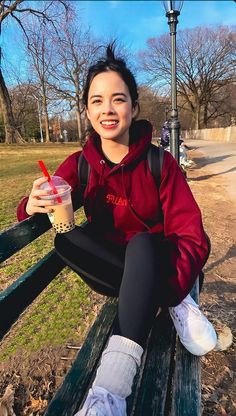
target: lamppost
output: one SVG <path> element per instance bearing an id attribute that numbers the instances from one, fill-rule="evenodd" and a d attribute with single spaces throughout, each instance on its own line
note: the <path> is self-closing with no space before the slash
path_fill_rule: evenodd
<path id="1" fill-rule="evenodd" d="M 170 149 L 171 153 L 179 164 L 179 140 L 180 124 L 178 119 L 177 100 L 176 70 L 176 30 L 178 22 L 178 17 L 184 1 L 163 1 L 170 30 L 171 42 L 171 112 L 169 125 L 170 127 Z"/>

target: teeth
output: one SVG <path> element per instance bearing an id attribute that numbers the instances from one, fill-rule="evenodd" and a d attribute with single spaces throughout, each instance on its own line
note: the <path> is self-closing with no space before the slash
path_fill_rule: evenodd
<path id="1" fill-rule="evenodd" d="M 104 121 L 102 122 L 101 123 L 101 124 L 108 125 L 112 125 L 117 124 L 117 121 Z"/>

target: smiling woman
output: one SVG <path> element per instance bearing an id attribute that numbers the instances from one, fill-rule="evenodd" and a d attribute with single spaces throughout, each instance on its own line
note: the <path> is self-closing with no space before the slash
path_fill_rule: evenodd
<path id="1" fill-rule="evenodd" d="M 147 120 L 136 120 L 139 110 L 137 85 L 134 77 L 122 59 L 115 57 L 113 45 L 108 45 L 105 56 L 89 68 L 83 98 L 87 114 L 94 130 L 83 150 L 72 154 L 57 169 L 55 175 L 64 178 L 72 188 L 72 197 L 74 201 L 82 200 L 88 223 L 84 228 L 76 227 L 71 231 L 55 236 L 55 247 L 60 258 L 72 269 L 96 292 L 118 298 L 118 315 L 91 389 L 82 409 L 77 412 L 75 416 L 107 415 L 126 416 L 126 398 L 130 395 L 134 379 L 151 329 L 160 307 L 167 307 L 182 343 L 192 354 L 203 355 L 215 347 L 216 341 L 215 331 L 189 294 L 209 254 L 209 245 L 202 224 L 201 214 L 180 168 L 170 153 L 164 152 L 160 186 L 156 181 L 149 167 L 148 153 L 152 145 L 152 127 Z M 25 198 L 18 207 L 18 219 L 24 219 L 30 213 L 42 212 L 44 201 L 39 199 L 38 181 L 35 181 L 29 198 Z M 91 168 L 85 190 L 78 176 L 78 164 L 83 156 Z"/>
<path id="2" fill-rule="evenodd" d="M 125 63 L 121 60 L 115 62 L 113 53 L 111 48 L 107 50 L 108 56 L 108 64 L 106 67 L 103 61 L 99 61 L 88 74 L 84 92 L 83 99 L 86 109 L 87 116 L 94 130 L 100 135 L 102 150 L 107 159 L 115 163 L 119 163 L 128 152 L 129 136 L 129 129 L 132 122 L 135 119 L 139 112 L 137 85 L 132 73 L 126 68 Z"/>

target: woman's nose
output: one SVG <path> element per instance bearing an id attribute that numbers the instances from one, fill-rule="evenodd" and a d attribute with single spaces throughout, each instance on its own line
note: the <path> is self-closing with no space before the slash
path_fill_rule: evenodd
<path id="1" fill-rule="evenodd" d="M 104 103 L 102 109 L 102 114 L 112 114 L 114 113 L 114 109 L 113 108 L 112 103 L 108 102 L 106 103 Z"/>

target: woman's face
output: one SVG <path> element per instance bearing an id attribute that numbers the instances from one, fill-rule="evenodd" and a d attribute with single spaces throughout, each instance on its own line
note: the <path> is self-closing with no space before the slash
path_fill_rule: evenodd
<path id="1" fill-rule="evenodd" d="M 102 140 L 109 140 L 128 145 L 129 141 L 129 128 L 133 118 L 136 114 L 136 109 L 132 108 L 132 103 L 128 87 L 116 71 L 110 71 L 108 72 L 103 72 L 95 76 L 91 84 L 89 89 L 87 109 L 87 115 L 94 129 L 100 136 Z"/>

